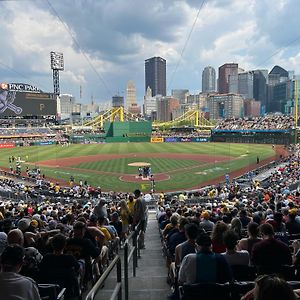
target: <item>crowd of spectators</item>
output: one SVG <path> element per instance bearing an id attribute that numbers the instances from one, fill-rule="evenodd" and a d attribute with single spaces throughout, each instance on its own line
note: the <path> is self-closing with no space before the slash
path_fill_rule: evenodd
<path id="1" fill-rule="evenodd" d="M 222 130 L 276 130 L 293 129 L 295 126 L 295 121 L 293 116 L 285 115 L 266 115 L 268 116 L 255 117 L 235 118 L 231 118 L 225 119 L 218 123 L 215 129 Z"/>
<path id="2" fill-rule="evenodd" d="M 182 195 L 176 196 L 170 199 L 161 198 L 158 207 L 157 216 L 168 268 L 168 279 L 174 290 L 169 299 L 178 299 L 178 285 L 204 283 L 223 283 L 238 280 L 242 281 L 255 279 L 258 275 L 278 273 L 286 280 L 300 280 L 300 227 L 299 190 L 289 188 L 300 179 L 299 165 L 300 161 L 299 145 L 289 147 L 291 154 L 282 160 L 282 164 L 269 177 L 267 187 L 263 188 L 255 181 L 248 189 L 244 189 L 234 182 L 206 188 L 199 192 L 194 193 L 192 198 Z M 255 288 L 244 299 L 255 299 Z M 273 297 L 260 299 L 284 299 Z M 199 200 L 195 201 L 195 194 Z"/>
<path id="3" fill-rule="evenodd" d="M 40 299 L 36 283 L 55 283 L 66 289 L 66 299 L 77 297 L 87 288 L 90 283 L 94 283 L 103 272 L 120 247 L 130 231 L 139 223 L 145 228 L 145 218 L 146 206 L 140 191 L 136 190 L 131 194 L 124 195 L 122 200 L 113 201 L 99 192 L 97 198 L 95 194 L 82 201 L 73 199 L 65 202 L 32 200 L 22 201 L 0 200 L 0 263 L 1 267 L 0 278 L 1 298 L 10 299 Z M 2 180 L 0 184 L 3 188 L 22 189 L 26 188 L 21 184 L 17 184 L 10 180 Z M 141 249 L 143 246 L 143 235 L 139 240 Z M 53 192 L 57 192 L 61 189 L 56 186 Z"/>

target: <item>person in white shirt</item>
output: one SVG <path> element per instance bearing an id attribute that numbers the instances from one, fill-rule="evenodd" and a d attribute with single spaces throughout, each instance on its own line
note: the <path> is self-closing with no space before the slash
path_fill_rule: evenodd
<path id="1" fill-rule="evenodd" d="M 0 288 L 1 294 L 1 299 L 18 300 L 39 300 L 41 299 L 39 294 L 37 285 L 34 280 L 28 277 L 23 276 L 18 274 L 22 267 L 24 255 L 24 250 L 22 246 L 16 245 L 9 245 L 4 251 L 1 256 Z"/>
<path id="2" fill-rule="evenodd" d="M 236 247 L 238 243 L 238 237 L 236 233 L 232 230 L 228 230 L 224 235 L 224 243 L 226 247 L 226 252 L 222 253 L 222 254 L 225 258 L 230 266 L 237 265 L 246 265 L 246 266 L 250 264 L 250 257 L 248 251 L 244 250 L 238 251 L 237 252 Z"/>

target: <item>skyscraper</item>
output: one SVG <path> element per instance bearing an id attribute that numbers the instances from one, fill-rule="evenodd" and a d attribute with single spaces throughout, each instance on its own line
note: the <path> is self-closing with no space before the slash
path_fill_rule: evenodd
<path id="1" fill-rule="evenodd" d="M 229 75 L 237 76 L 238 74 L 238 64 L 234 63 L 227 63 L 219 67 L 218 87 L 218 92 L 222 94 L 225 93 L 229 93 Z"/>
<path id="2" fill-rule="evenodd" d="M 202 73 L 202 92 L 204 93 L 208 93 L 215 92 L 216 90 L 216 73 L 214 68 L 210 66 L 206 66 L 208 67 L 205 67 Z"/>
<path id="3" fill-rule="evenodd" d="M 254 76 L 253 79 L 253 97 L 256 101 L 260 101 L 265 111 L 267 100 L 267 84 L 268 74 L 268 70 L 254 70 L 253 72 Z"/>
<path id="4" fill-rule="evenodd" d="M 126 108 L 129 109 L 137 104 L 136 95 L 136 89 L 134 81 L 130 80 L 129 80 L 127 84 L 126 93 Z"/>
<path id="5" fill-rule="evenodd" d="M 253 72 L 250 71 L 248 72 L 239 73 L 238 75 L 238 93 L 245 99 L 253 99 Z"/>
<path id="6" fill-rule="evenodd" d="M 145 93 L 148 87 L 150 87 L 152 91 L 152 96 L 160 95 L 165 96 L 166 96 L 166 60 L 160 57 L 153 57 L 146 60 L 145 61 Z"/>

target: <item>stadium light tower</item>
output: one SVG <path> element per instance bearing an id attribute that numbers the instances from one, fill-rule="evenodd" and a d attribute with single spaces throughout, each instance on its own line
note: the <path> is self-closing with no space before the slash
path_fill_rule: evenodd
<path id="1" fill-rule="evenodd" d="M 60 94 L 59 77 L 59 71 L 65 70 L 64 69 L 64 64 L 63 53 L 55 52 L 50 52 L 51 64 L 51 68 L 53 71 L 53 79 L 54 93 L 55 95 L 59 95 Z"/>

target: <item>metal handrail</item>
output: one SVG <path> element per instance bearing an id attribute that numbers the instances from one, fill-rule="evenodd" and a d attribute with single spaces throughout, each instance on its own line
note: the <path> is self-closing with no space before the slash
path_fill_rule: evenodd
<path id="1" fill-rule="evenodd" d="M 122 300 L 122 281 L 121 264 L 121 260 L 119 255 L 117 255 L 113 260 L 105 271 L 90 291 L 86 297 L 85 300 L 94 300 L 96 295 L 103 284 L 112 271 L 115 266 L 117 266 L 117 284 L 116 284 L 112 295 L 110 299 L 111 300 L 116 300 L 114 299 Z"/>
<path id="2" fill-rule="evenodd" d="M 128 283 L 129 279 L 128 268 L 131 258 L 133 258 L 133 277 L 137 276 L 136 275 L 137 259 L 137 250 L 138 246 L 136 237 L 138 233 L 139 230 L 140 232 L 140 223 L 138 223 L 138 224 L 133 232 L 129 235 L 124 244 L 124 282 L 125 296 L 125 300 L 129 300 L 129 288 Z M 129 253 L 129 241 L 132 240 L 132 247 Z"/>

